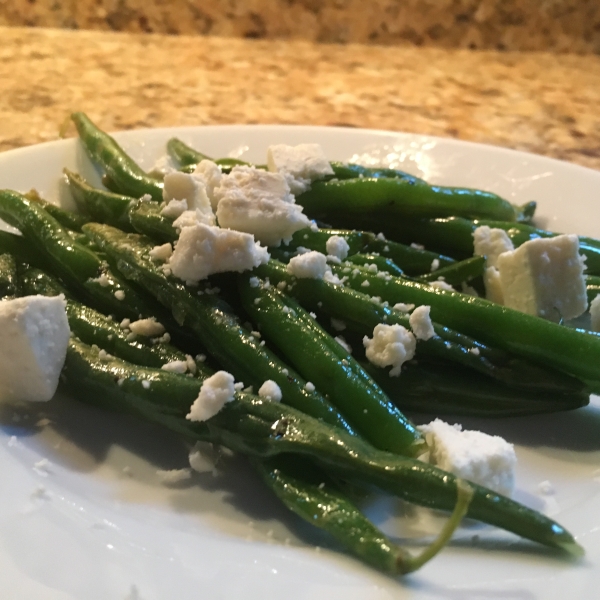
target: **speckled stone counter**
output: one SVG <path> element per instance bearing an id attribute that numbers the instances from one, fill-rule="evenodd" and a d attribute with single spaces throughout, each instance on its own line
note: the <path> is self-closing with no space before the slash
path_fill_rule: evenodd
<path id="1" fill-rule="evenodd" d="M 459 138 L 536 152 L 600 169 L 600 57 L 533 53 L 506 53 L 355 45 L 337 46 L 301 42 L 265 41 L 202 37 L 143 35 L 16 28 L 0 28 L 3 43 L 0 47 L 0 150 L 56 139 L 59 126 L 71 110 L 84 110 L 107 130 L 216 123 L 281 123 L 339 125 L 397 130 Z"/>
<path id="2" fill-rule="evenodd" d="M 198 34 L 250 38 L 283 39 L 301 39 L 321 42 L 420 45 L 439 47 L 600 53 L 600 3 L 596 0 L 232 0 L 215 2 L 211 0 L 0 0 L 0 25 L 33 26 L 176 34 Z"/>

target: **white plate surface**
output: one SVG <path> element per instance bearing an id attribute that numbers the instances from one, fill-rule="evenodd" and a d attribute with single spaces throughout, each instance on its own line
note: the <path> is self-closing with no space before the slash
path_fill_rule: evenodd
<path id="1" fill-rule="evenodd" d="M 86 407 L 71 399 L 57 398 L 42 407 L 25 408 L 4 407 L 0 412 L 0 595 L 11 600 L 183 600 L 194 599 L 261 600 L 265 598 L 348 600 L 361 599 L 534 600 L 596 598 L 600 566 L 600 404 L 573 413 L 494 421 L 463 419 L 463 425 L 502 435 L 516 444 L 519 460 L 516 498 L 552 516 L 571 531 L 588 552 L 586 558 L 575 565 L 511 537 L 485 528 L 463 527 L 454 543 L 422 570 L 403 580 L 384 577 L 332 548 L 314 549 L 327 541 L 286 512 L 263 488 L 240 458 L 224 458 L 215 472 L 195 476 L 189 484 L 176 488 L 162 486 L 155 470 L 186 467 L 187 450 L 175 437 L 158 428 Z M 537 156 L 469 143 L 397 133 L 331 128 L 280 126 L 223 126 L 137 131 L 118 134 L 119 141 L 147 169 L 163 154 L 166 140 L 175 135 L 213 156 L 234 156 L 264 163 L 266 147 L 272 143 L 320 142 L 331 159 L 381 160 L 437 183 L 487 188 L 519 203 L 535 198 L 539 203 L 538 223 L 554 230 L 600 236 L 599 197 L 600 173 Z M 25 191 L 33 187 L 52 200 L 60 200 L 60 171 L 66 166 L 97 178 L 76 140 L 66 140 L 0 154 L 0 187 Z M 422 511 L 415 513 L 387 498 L 372 500 L 368 513 L 394 533 L 426 534 L 437 520 Z M 540 483 L 549 481 L 554 493 L 541 493 Z M 399 512 L 410 513 L 402 525 L 396 517 Z"/>

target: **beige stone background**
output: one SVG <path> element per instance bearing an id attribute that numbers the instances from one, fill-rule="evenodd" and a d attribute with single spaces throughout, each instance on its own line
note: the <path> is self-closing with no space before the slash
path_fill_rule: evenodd
<path id="1" fill-rule="evenodd" d="M 244 38 L 290 39 L 332 43 L 349 43 L 428 46 L 451 48 L 588 53 L 600 53 L 600 0 L 215 0 L 0 0 L 0 26 L 26 26 L 192 35 L 197 34 Z"/>

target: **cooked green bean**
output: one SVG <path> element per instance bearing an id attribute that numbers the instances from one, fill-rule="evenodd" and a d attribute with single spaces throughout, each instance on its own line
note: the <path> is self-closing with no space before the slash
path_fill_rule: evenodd
<path id="1" fill-rule="evenodd" d="M 360 439 L 287 406 L 257 399 L 246 394 L 237 394 L 235 401 L 227 403 L 217 415 L 202 423 L 194 423 L 183 419 L 198 393 L 199 381 L 160 370 L 134 367 L 116 359 L 101 361 L 76 340 L 72 340 L 68 349 L 64 382 L 73 389 L 82 400 L 118 410 L 131 410 L 183 434 L 226 446 L 241 453 L 263 458 L 291 453 L 309 457 L 326 470 L 352 480 L 374 485 L 410 502 L 432 508 L 451 510 L 455 508 L 459 481 L 455 476 L 421 461 L 379 451 Z M 556 522 L 533 510 L 480 486 L 469 483 L 473 496 L 468 508 L 467 516 L 505 529 L 523 537 L 577 556 L 584 552 L 571 535 Z M 143 381 L 151 381 L 150 387 L 142 385 Z"/>
<path id="2" fill-rule="evenodd" d="M 91 160 L 102 167 L 108 177 L 121 193 L 138 198 L 148 193 L 155 201 L 162 201 L 162 182 L 146 174 L 124 151 L 113 138 L 96 127 L 92 121 L 83 113 L 77 112 L 70 115 L 77 128 L 82 143 Z"/>

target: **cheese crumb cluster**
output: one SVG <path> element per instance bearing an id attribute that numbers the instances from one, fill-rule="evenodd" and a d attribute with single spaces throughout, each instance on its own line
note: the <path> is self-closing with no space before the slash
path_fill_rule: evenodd
<path id="1" fill-rule="evenodd" d="M 319 144 L 306 143 L 293 146 L 283 144 L 273 145 L 268 148 L 267 155 L 267 164 L 269 171 L 281 173 L 286 179 L 293 194 L 300 194 L 308 190 L 312 181 L 335 174 L 323 150 Z"/>
<path id="2" fill-rule="evenodd" d="M 215 415 L 229 402 L 233 401 L 235 392 L 234 377 L 230 373 L 220 370 L 205 380 L 202 385 L 198 396 L 192 405 L 186 419 L 193 421 L 206 421 Z"/>
<path id="3" fill-rule="evenodd" d="M 403 364 L 414 357 L 416 346 L 416 341 L 415 337 L 412 333 L 402 326 L 397 324 L 392 325 L 382 324 L 377 324 L 374 329 L 372 338 L 365 336 L 363 339 L 363 344 L 366 350 L 366 357 L 373 364 L 380 367 L 393 366 L 389 373 L 390 376 L 399 376 Z"/>
<path id="4" fill-rule="evenodd" d="M 422 340 L 427 340 L 433 337 L 435 334 L 434 328 L 430 316 L 430 306 L 419 306 L 413 310 L 409 318 L 409 324 L 416 338 Z"/>
<path id="5" fill-rule="evenodd" d="M 294 194 L 306 191 L 314 180 L 334 174 L 319 144 L 304 144 L 296 147 L 281 145 L 271 146 L 268 150 L 269 171 L 245 165 L 234 166 L 228 174 L 223 174 L 217 164 L 209 160 L 202 160 L 191 175 L 169 170 L 164 178 L 162 215 L 175 219 L 173 225 L 180 235 L 174 249 L 170 244 L 154 247 L 149 256 L 154 260 L 163 262 L 165 271 L 191 284 L 207 278 L 210 274 L 231 271 L 240 272 L 254 268 L 267 261 L 270 255 L 264 246 L 275 246 L 289 242 L 296 231 L 315 226 L 303 213 L 303 208 L 295 202 Z M 341 260 L 347 256 L 348 246 L 343 238 L 332 236 L 327 251 L 333 260 Z M 323 274 L 328 280 L 336 281 L 335 276 Z"/>
<path id="6" fill-rule="evenodd" d="M 514 446 L 499 436 L 492 436 L 479 431 L 463 430 L 460 424 L 451 425 L 439 419 L 418 428 L 424 435 L 429 448 L 429 462 L 460 477 L 491 489 L 503 495 L 510 496 L 514 488 L 516 457 Z"/>
<path id="7" fill-rule="evenodd" d="M 282 392 L 280 388 L 276 382 L 271 380 L 266 380 L 258 390 L 258 395 L 268 400 L 275 402 L 280 402 L 282 398 Z"/>

